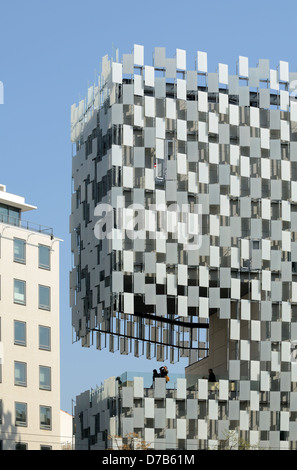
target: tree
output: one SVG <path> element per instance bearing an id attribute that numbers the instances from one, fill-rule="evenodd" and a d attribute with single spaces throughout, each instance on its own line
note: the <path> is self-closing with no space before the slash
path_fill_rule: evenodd
<path id="1" fill-rule="evenodd" d="M 137 435 L 137 433 L 130 433 L 126 435 L 125 434 L 124 438 L 121 436 L 108 436 L 108 439 L 111 440 L 111 446 L 112 446 L 110 450 L 147 450 L 151 449 L 151 443 L 148 443 Z"/>
<path id="2" fill-rule="evenodd" d="M 244 438 L 239 437 L 237 432 L 235 431 L 228 431 L 230 432 L 226 433 L 226 438 L 222 440 L 220 445 L 217 450 L 259 450 L 259 446 L 257 445 L 252 445 L 248 442 L 243 439 Z"/>

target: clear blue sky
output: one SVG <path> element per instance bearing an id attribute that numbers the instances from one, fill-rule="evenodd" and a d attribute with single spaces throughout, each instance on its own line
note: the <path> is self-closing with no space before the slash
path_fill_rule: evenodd
<path id="1" fill-rule="evenodd" d="M 120 54 L 132 52 L 134 43 L 144 45 L 146 64 L 152 65 L 153 47 L 166 47 L 168 56 L 173 58 L 176 48 L 187 49 L 187 66 L 193 68 L 197 49 L 208 52 L 209 70 L 215 71 L 219 62 L 228 64 L 230 73 L 235 73 L 238 55 L 249 56 L 250 66 L 256 66 L 259 58 L 270 59 L 271 68 L 275 68 L 281 60 L 288 60 L 292 71 L 297 71 L 297 59 L 295 38 L 297 5 L 295 1 L 209 1 L 189 0 L 168 2 L 152 0 L 144 2 L 134 0 L 106 2 L 95 0 L 8 0 L 0 2 L 0 80 L 4 85 L 4 104 L 0 106 L 0 183 L 6 184 L 9 192 L 25 196 L 28 203 L 38 206 L 38 210 L 28 214 L 28 219 L 54 228 L 55 235 L 63 239 L 60 262 L 61 292 L 61 408 L 71 412 L 71 401 L 77 394 L 101 383 L 105 378 L 127 371 L 150 371 L 161 364 L 128 356 L 81 348 L 80 344 L 72 344 L 71 312 L 69 307 L 68 282 L 71 262 L 69 224 L 71 180 L 70 106 L 86 95 L 88 86 L 93 83 L 100 68 L 102 55 L 111 54 L 118 47 Z M 184 364 L 168 365 L 172 372 L 184 371 Z"/>

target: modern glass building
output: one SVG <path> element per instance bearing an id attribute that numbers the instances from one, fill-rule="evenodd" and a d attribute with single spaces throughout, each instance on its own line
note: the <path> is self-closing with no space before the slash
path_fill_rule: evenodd
<path id="1" fill-rule="evenodd" d="M 72 315 L 75 340 L 81 340 L 84 346 L 109 347 L 110 351 L 174 362 L 183 356 L 190 360 L 186 369 L 187 389 L 193 385 L 206 402 L 203 430 L 197 432 L 197 445 L 200 449 L 206 444 L 198 441 L 221 441 L 223 432 L 234 431 L 249 442 L 272 448 L 295 448 L 297 437 L 297 367 L 295 352 L 297 337 L 297 135 L 296 73 L 291 72 L 287 62 L 281 60 L 275 68 L 264 58 L 252 67 L 247 57 L 239 57 L 235 73 L 230 74 L 228 64 L 219 64 L 216 72 L 208 71 L 207 53 L 198 51 L 190 68 L 186 51 L 178 49 L 174 58 L 167 58 L 165 48 L 155 48 L 152 65 L 145 65 L 143 46 L 135 45 L 132 52 L 114 60 L 104 57 L 99 82 L 88 89 L 88 97 L 72 107 L 71 122 L 73 149 L 73 188 L 70 224 L 72 236 L 73 268 L 70 276 Z M 197 378 L 206 375 L 209 368 L 214 369 L 218 380 L 222 380 L 217 398 L 210 398 Z"/>

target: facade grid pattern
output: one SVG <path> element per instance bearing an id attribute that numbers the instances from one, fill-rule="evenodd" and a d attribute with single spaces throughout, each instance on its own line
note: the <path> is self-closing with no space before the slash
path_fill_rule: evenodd
<path id="1" fill-rule="evenodd" d="M 175 58 L 167 58 L 165 48 L 155 48 L 153 66 L 144 65 L 144 47 L 135 44 L 132 54 L 124 54 L 121 62 L 103 58 L 99 84 L 89 89 L 87 98 L 71 108 L 71 131 L 74 144 L 72 213 L 70 220 L 74 266 L 70 276 L 73 325 L 77 339 L 81 339 L 84 346 L 89 346 L 97 329 L 97 348 L 107 347 L 123 354 L 131 353 L 173 363 L 181 357 L 189 357 L 189 364 L 217 364 L 210 337 L 217 339 L 214 326 L 224 326 L 224 355 L 219 369 L 229 382 L 236 381 L 239 390 L 235 400 L 229 400 L 223 425 L 230 430 L 235 420 L 241 432 L 248 432 L 252 441 L 262 441 L 275 448 L 290 446 L 297 439 L 296 404 L 297 365 L 295 355 L 297 336 L 297 149 L 297 103 L 295 97 L 297 74 L 290 72 L 288 63 L 283 61 L 273 70 L 268 59 L 261 59 L 256 67 L 250 67 L 248 57 L 239 57 L 236 74 L 231 75 L 227 65 L 219 63 L 217 73 L 208 72 L 207 53 L 197 51 L 195 70 L 186 70 L 186 51 L 177 49 Z M 105 204 L 112 208 L 111 214 L 120 208 L 127 224 L 120 228 L 112 219 L 111 236 L 102 237 L 104 224 L 109 225 L 108 217 L 98 224 L 98 206 Z M 143 238 L 127 236 L 130 220 L 132 203 L 143 206 Z M 192 250 L 189 236 L 186 240 L 181 236 L 185 227 L 183 205 L 187 207 L 188 219 L 199 225 L 197 250 Z M 161 217 L 166 218 L 167 238 L 159 230 Z M 217 404 L 208 401 L 209 413 L 218 414 Z M 155 204 L 159 211 L 151 215 L 150 204 Z"/>

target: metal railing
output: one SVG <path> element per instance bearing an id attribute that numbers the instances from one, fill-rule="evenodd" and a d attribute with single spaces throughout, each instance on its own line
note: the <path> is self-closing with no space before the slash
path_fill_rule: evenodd
<path id="1" fill-rule="evenodd" d="M 0 223 L 6 224 L 17 227 L 27 230 L 42 233 L 48 235 L 53 236 L 53 228 L 45 226 L 35 223 L 23 220 L 20 218 L 12 216 L 0 214 Z"/>

